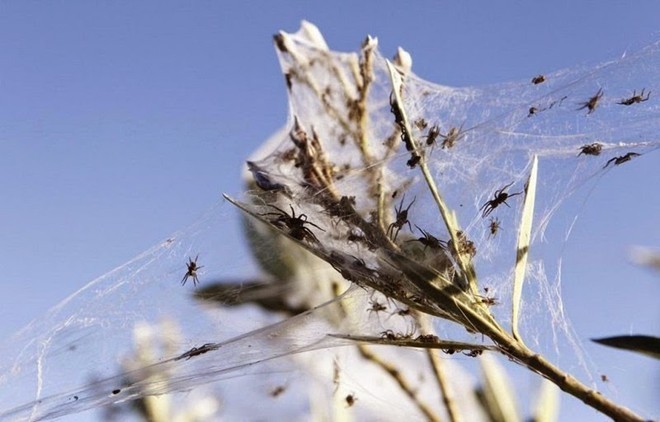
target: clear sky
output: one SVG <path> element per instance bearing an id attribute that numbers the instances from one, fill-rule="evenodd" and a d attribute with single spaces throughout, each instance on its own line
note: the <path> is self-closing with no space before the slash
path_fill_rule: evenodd
<path id="1" fill-rule="evenodd" d="M 118 266 L 190 222 L 218 201 L 221 192 L 240 193 L 240 173 L 246 157 L 287 120 L 286 92 L 272 44 L 272 36 L 277 30 L 296 31 L 303 18 L 319 26 L 332 50 L 355 51 L 367 33 L 378 37 L 381 51 L 390 57 L 400 45 L 413 55 L 415 74 L 445 85 L 479 85 L 527 78 L 557 69 L 608 60 L 660 39 L 660 4 L 656 1 L 617 2 L 423 1 L 411 5 L 398 1 L 362 2 L 216 2 L 122 1 L 104 2 L 70 1 L 66 2 L 3 2 L 0 6 L 0 252 L 0 340 L 6 337 L 94 278 Z M 630 245 L 660 246 L 660 155 L 656 152 L 606 175 L 591 194 L 565 251 L 563 288 L 566 308 L 581 338 L 640 332 L 659 335 L 660 329 L 657 301 L 659 290 L 656 275 L 630 265 L 628 255 Z M 658 396 L 658 368 L 645 358 L 587 347 L 597 359 L 628 360 L 627 370 L 655 391 L 640 393 L 639 407 L 650 411 L 649 397 Z"/>

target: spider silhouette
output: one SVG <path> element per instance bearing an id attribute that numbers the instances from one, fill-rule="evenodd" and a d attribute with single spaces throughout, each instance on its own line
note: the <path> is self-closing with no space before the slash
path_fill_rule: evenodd
<path id="1" fill-rule="evenodd" d="M 633 157 L 640 156 L 641 154 L 633 152 L 628 152 L 628 153 L 622 156 L 614 157 L 607 161 L 607 162 L 603 168 L 607 168 L 611 163 L 614 163 L 614 165 L 620 165 L 631 160 Z"/>
<path id="2" fill-rule="evenodd" d="M 198 266 L 197 262 L 199 254 L 193 261 L 190 257 L 187 264 L 187 271 L 182 280 L 181 283 L 183 286 L 187 282 L 188 278 L 192 278 L 194 287 L 195 285 L 196 287 L 199 282 L 197 271 L 204 266 Z"/>
<path id="3" fill-rule="evenodd" d="M 307 240 L 313 243 L 319 243 L 318 239 L 315 235 L 306 225 L 310 225 L 322 231 L 326 231 L 314 223 L 308 221 L 308 218 L 306 214 L 301 214 L 297 216 L 292 206 L 290 204 L 291 215 L 279 208 L 273 205 L 268 205 L 273 208 L 278 212 L 273 212 L 262 214 L 264 216 L 277 216 L 269 222 L 280 229 L 287 229 L 290 236 L 300 241 Z"/>
<path id="4" fill-rule="evenodd" d="M 400 231 L 404 225 L 408 224 L 408 225 L 412 232 L 412 227 L 408 219 L 408 212 L 411 207 L 414 203 L 417 198 L 413 199 L 406 209 L 403 209 L 403 204 L 405 199 L 405 195 L 404 195 L 398 207 L 395 207 L 396 216 L 396 220 L 388 226 L 387 235 L 389 236 L 393 236 L 393 240 L 395 241 Z"/>
<path id="5" fill-rule="evenodd" d="M 522 194 L 521 192 L 510 194 L 505 191 L 515 182 L 511 182 L 511 183 L 498 190 L 494 193 L 493 198 L 482 205 L 480 209 L 482 212 L 482 217 L 486 217 L 500 205 L 503 204 L 510 208 L 506 200 L 514 196 Z"/>
<path id="6" fill-rule="evenodd" d="M 650 97 L 650 90 L 646 95 L 646 97 L 644 96 L 645 88 L 643 88 L 640 94 L 637 94 L 635 89 L 632 96 L 628 98 L 624 99 L 617 103 L 618 104 L 627 106 L 643 102 L 648 101 Z"/>

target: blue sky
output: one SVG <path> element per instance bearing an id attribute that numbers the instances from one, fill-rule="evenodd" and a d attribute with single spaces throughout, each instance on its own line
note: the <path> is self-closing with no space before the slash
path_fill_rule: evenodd
<path id="1" fill-rule="evenodd" d="M 240 193 L 240 173 L 246 157 L 287 120 L 286 92 L 272 45 L 272 35 L 280 28 L 293 33 L 303 18 L 318 25 L 333 50 L 355 50 L 367 33 L 378 37 L 381 51 L 388 57 L 401 45 L 413 55 L 415 72 L 425 79 L 448 85 L 479 85 L 521 79 L 562 68 L 608 60 L 659 39 L 660 3 L 648 1 L 628 2 L 450 2 L 428 1 L 408 5 L 391 1 L 367 3 L 255 2 L 213 3 L 67 1 L 63 2 L 4 2 L 0 7 L 0 259 L 2 294 L 0 298 L 0 340 L 6 337 L 91 280 L 120 265 L 193 220 L 219 200 L 221 192 Z M 567 311 L 578 331 L 586 337 L 633 332 L 658 333 L 660 328 L 657 301 L 659 290 L 653 274 L 630 265 L 626 255 L 630 245 L 660 246 L 660 197 L 648 181 L 659 178 L 660 153 L 654 153 L 603 178 L 591 195 L 565 251 L 564 294 Z M 629 369 L 658 390 L 658 372 L 643 358 L 590 347 L 589 351 L 600 358 L 630 361 Z M 628 215 L 626 224 L 615 224 L 621 215 Z M 642 401 L 654 395 L 642 392 Z"/>

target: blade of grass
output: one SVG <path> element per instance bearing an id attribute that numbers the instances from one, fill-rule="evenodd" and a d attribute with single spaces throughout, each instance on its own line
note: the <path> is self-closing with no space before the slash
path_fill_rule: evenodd
<path id="1" fill-rule="evenodd" d="M 518 331 L 518 324 L 523 284 L 525 276 L 527 262 L 531 237 L 532 222 L 534 209 L 538 166 L 538 158 L 535 154 L 532 161 L 532 165 L 529 178 L 526 185 L 525 194 L 518 236 L 517 244 L 512 303 L 512 333 L 515 339 L 522 341 Z"/>
<path id="2" fill-rule="evenodd" d="M 534 412 L 533 419 L 536 422 L 555 422 L 558 420 L 558 416 L 560 399 L 559 391 L 558 387 L 547 379 L 542 379 Z"/>
<path id="3" fill-rule="evenodd" d="M 485 355 L 480 358 L 481 367 L 484 381 L 484 394 L 485 404 L 491 420 L 499 422 L 516 422 L 520 420 L 515 399 L 515 392 L 504 370 L 494 357 Z"/>

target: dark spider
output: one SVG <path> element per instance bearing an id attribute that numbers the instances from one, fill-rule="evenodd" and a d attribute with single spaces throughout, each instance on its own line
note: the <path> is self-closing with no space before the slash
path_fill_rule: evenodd
<path id="1" fill-rule="evenodd" d="M 487 306 L 491 306 L 499 304 L 499 301 L 494 297 L 477 295 L 478 299 L 479 297 L 479 302 Z"/>
<path id="2" fill-rule="evenodd" d="M 381 303 L 376 300 L 370 300 L 369 302 L 371 306 L 371 307 L 366 310 L 370 313 L 370 314 L 375 312 L 377 316 L 379 312 L 388 310 L 387 309 L 387 307 Z"/>
<path id="3" fill-rule="evenodd" d="M 495 192 L 492 199 L 483 204 L 479 210 L 482 210 L 482 217 L 486 217 L 496 208 L 500 205 L 503 204 L 510 208 L 506 200 L 514 196 L 522 194 L 522 192 L 511 194 L 507 193 L 506 189 L 510 187 L 514 182 L 512 182 L 501 189 Z"/>
<path id="4" fill-rule="evenodd" d="M 441 135 L 439 126 L 436 124 L 430 128 L 426 136 L 426 144 L 429 146 L 433 144 L 439 135 L 440 137 Z"/>
<path id="5" fill-rule="evenodd" d="M 284 386 L 278 386 L 273 389 L 269 393 L 271 397 L 276 398 L 286 391 L 286 387 Z"/>
<path id="6" fill-rule="evenodd" d="M 621 101 L 617 103 L 617 104 L 629 106 L 630 105 L 643 102 L 648 101 L 650 96 L 650 90 L 647 94 L 645 98 L 644 95 L 645 87 L 638 96 L 635 89 L 632 96 Z"/>
<path id="7" fill-rule="evenodd" d="M 587 114 L 590 114 L 595 111 L 596 108 L 600 99 L 601 99 L 604 94 L 602 88 L 600 88 L 597 93 L 593 96 L 587 101 L 579 104 L 581 104 L 581 107 L 576 110 L 581 110 L 587 108 L 588 110 Z"/>
<path id="8" fill-rule="evenodd" d="M 405 199 L 405 195 L 404 195 L 398 207 L 395 207 L 396 216 L 396 220 L 388 226 L 387 236 L 393 236 L 393 240 L 395 241 L 400 231 L 404 225 L 408 224 L 408 225 L 412 232 L 412 227 L 408 219 L 408 212 L 411 207 L 415 202 L 416 198 L 411 202 L 405 210 L 403 208 L 403 204 Z"/>
<path id="9" fill-rule="evenodd" d="M 490 232 L 489 237 L 494 237 L 498 232 L 501 226 L 500 225 L 500 220 L 496 217 L 491 217 L 489 225 L 489 228 Z"/>
<path id="10" fill-rule="evenodd" d="M 290 236 L 298 240 L 307 240 L 318 244 L 318 239 L 310 229 L 305 226 L 307 224 L 311 225 L 322 231 L 326 231 L 314 223 L 307 221 L 307 215 L 305 214 L 296 215 L 292 205 L 290 205 L 291 215 L 290 215 L 283 210 L 273 205 L 268 205 L 278 211 L 264 214 L 261 215 L 266 216 L 277 216 L 277 218 L 270 220 L 270 223 L 281 229 L 287 229 Z"/>
<path id="11" fill-rule="evenodd" d="M 422 157 L 416 154 L 417 153 L 412 153 L 411 158 L 407 161 L 407 165 L 412 169 L 420 162 L 421 158 Z"/>
<path id="12" fill-rule="evenodd" d="M 385 339 L 388 340 L 393 341 L 397 339 L 397 337 L 391 329 L 388 329 L 388 330 L 381 332 L 380 335 L 381 339 Z"/>
<path id="13" fill-rule="evenodd" d="M 536 85 L 544 82 L 545 80 L 545 76 L 543 75 L 539 75 L 535 77 L 534 77 L 531 82 Z"/>
<path id="14" fill-rule="evenodd" d="M 595 142 L 596 143 L 587 144 L 582 146 L 578 155 L 579 156 L 583 154 L 588 155 L 597 156 L 601 153 L 602 149 L 602 144 Z"/>
<path id="15" fill-rule="evenodd" d="M 410 315 L 411 310 L 409 309 L 411 308 L 408 308 L 404 309 L 398 309 L 395 313 L 395 314 L 400 316 L 403 317 Z"/>
<path id="16" fill-rule="evenodd" d="M 188 278 L 192 278 L 195 287 L 199 282 L 197 272 L 200 269 L 204 266 L 198 266 L 197 262 L 199 254 L 197 255 L 194 261 L 189 256 L 189 260 L 187 264 L 187 271 L 182 280 L 181 283 L 183 286 L 187 282 Z"/>
<path id="17" fill-rule="evenodd" d="M 424 343 L 437 343 L 439 340 L 438 336 L 431 334 L 423 334 L 415 338 L 415 341 L 418 341 Z"/>
<path id="18" fill-rule="evenodd" d="M 185 358 L 188 360 L 193 357 L 206 353 L 212 350 L 217 350 L 219 346 L 215 344 L 211 343 L 207 343 L 199 347 L 194 347 L 189 350 L 173 360 L 180 360 Z"/>
<path id="19" fill-rule="evenodd" d="M 420 226 L 414 225 L 424 236 L 417 239 L 410 240 L 407 242 L 421 242 L 424 246 L 424 252 L 427 248 L 436 249 L 443 249 L 446 247 L 446 243 L 438 239 L 419 227 Z"/>
<path id="20" fill-rule="evenodd" d="M 540 110 L 537 107 L 533 106 L 529 108 L 528 117 L 532 117 L 531 116 L 536 114 Z"/>
<path id="21" fill-rule="evenodd" d="M 609 166 L 613 161 L 614 165 L 619 165 L 629 161 L 634 157 L 642 155 L 641 154 L 633 152 L 628 152 L 628 153 L 622 156 L 614 157 L 607 161 L 606 165 L 602 168 L 605 168 Z"/>
<path id="22" fill-rule="evenodd" d="M 470 357 L 476 357 L 480 356 L 483 352 L 482 350 L 472 350 L 468 351 L 464 351 L 463 354 Z"/>
<path id="23" fill-rule="evenodd" d="M 346 402 L 348 407 L 350 407 L 354 405 L 357 400 L 357 396 L 356 398 L 354 394 L 348 394 L 345 399 Z"/>

